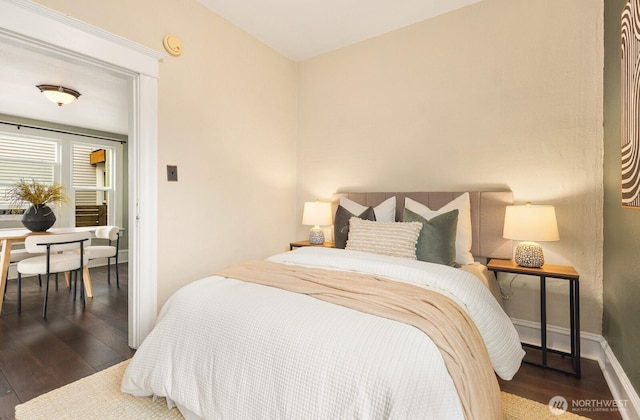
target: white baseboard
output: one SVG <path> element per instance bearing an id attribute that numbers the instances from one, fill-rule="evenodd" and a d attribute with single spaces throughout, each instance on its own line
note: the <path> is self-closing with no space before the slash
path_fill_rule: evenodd
<path id="1" fill-rule="evenodd" d="M 89 267 L 92 268 L 90 267 L 106 266 L 107 262 L 107 258 L 103 258 L 101 259 L 91 260 L 89 263 Z M 119 250 L 118 253 L 118 263 L 123 263 L 128 262 L 128 250 Z M 114 262 L 114 260 L 112 260 L 112 265 Z"/>
<path id="2" fill-rule="evenodd" d="M 604 359 L 600 363 L 601 369 L 615 399 L 622 401 L 629 401 L 626 405 L 626 410 L 621 411 L 623 418 L 636 420 L 640 418 L 640 398 L 625 373 L 623 369 L 609 345 L 603 337 L 602 341 L 603 351 L 605 355 Z"/>
<path id="3" fill-rule="evenodd" d="M 614 398 L 622 407 L 619 412 L 625 420 L 640 420 L 640 398 L 606 340 L 602 336 L 582 331 L 580 335 L 581 357 L 598 361 L 601 370 Z M 549 348 L 562 351 L 569 352 L 570 348 L 570 329 L 547 325 L 547 343 Z M 511 318 L 520 336 L 521 342 L 532 344 L 540 344 L 540 323 Z"/>

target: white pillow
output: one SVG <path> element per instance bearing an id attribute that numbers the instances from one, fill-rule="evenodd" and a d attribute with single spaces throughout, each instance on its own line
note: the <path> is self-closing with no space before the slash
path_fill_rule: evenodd
<path id="1" fill-rule="evenodd" d="M 396 198 L 395 195 L 373 208 L 377 222 L 395 222 L 396 206 Z M 345 197 L 340 197 L 340 205 L 346 209 L 351 213 L 355 215 L 359 215 L 367 209 L 367 207 L 359 204 Z"/>
<path id="2" fill-rule="evenodd" d="M 472 235 L 470 201 L 468 192 L 461 195 L 436 211 L 432 210 L 428 207 L 408 197 L 405 197 L 405 208 L 423 217 L 428 220 L 440 214 L 445 213 L 454 209 L 459 209 L 456 236 L 456 262 L 461 265 L 470 264 L 474 263 L 474 258 L 470 251 L 472 243 Z"/>
<path id="3" fill-rule="evenodd" d="M 345 249 L 367 252 L 376 254 L 400 257 L 412 259 L 416 260 L 416 247 L 419 235 L 423 225 L 421 222 L 377 222 L 361 219 L 353 216 L 349 221 L 349 235 Z"/>

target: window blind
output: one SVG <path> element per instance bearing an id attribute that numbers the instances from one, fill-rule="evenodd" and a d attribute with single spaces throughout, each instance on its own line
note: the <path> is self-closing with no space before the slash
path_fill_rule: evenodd
<path id="1" fill-rule="evenodd" d="M 96 149 L 96 147 L 91 145 L 87 146 L 78 144 L 73 144 L 73 187 L 94 187 L 98 186 L 97 182 L 96 167 L 90 163 L 90 155 L 92 151 Z"/>
<path id="2" fill-rule="evenodd" d="M 0 208 L 7 208 L 11 204 L 6 195 L 8 188 L 16 182 L 22 179 L 28 180 L 33 179 L 39 182 L 50 183 L 54 182 L 54 171 L 57 160 L 57 143 L 53 141 L 25 138 L 0 133 Z"/>
<path id="3" fill-rule="evenodd" d="M 90 145 L 73 144 L 72 154 L 73 158 L 73 178 L 72 182 L 75 190 L 75 205 L 93 205 L 97 204 L 97 195 L 96 191 L 83 191 L 81 187 L 89 187 L 94 188 L 98 186 L 97 181 L 96 166 L 90 163 L 90 153 L 97 148 Z"/>

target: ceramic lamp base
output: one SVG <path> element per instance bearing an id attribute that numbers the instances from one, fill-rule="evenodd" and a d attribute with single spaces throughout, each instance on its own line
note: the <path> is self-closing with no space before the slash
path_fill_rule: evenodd
<path id="1" fill-rule="evenodd" d="M 517 245 L 515 253 L 515 262 L 519 265 L 524 267 L 537 268 L 541 267 L 544 263 L 544 258 L 542 248 L 540 245 L 534 242 L 522 242 Z"/>
<path id="2" fill-rule="evenodd" d="M 309 241 L 310 243 L 315 245 L 322 244 L 323 244 L 325 240 L 323 231 L 319 226 L 315 226 L 310 230 Z"/>

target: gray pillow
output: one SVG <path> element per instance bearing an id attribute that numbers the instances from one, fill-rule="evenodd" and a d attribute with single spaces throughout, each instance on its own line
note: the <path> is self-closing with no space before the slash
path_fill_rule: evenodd
<path id="1" fill-rule="evenodd" d="M 456 249 L 455 244 L 457 227 L 458 209 L 453 210 L 436 216 L 429 220 L 405 208 L 403 215 L 403 221 L 407 222 L 416 221 L 422 222 L 423 226 L 419 236 L 416 251 L 416 258 L 421 261 L 436 263 L 456 267 L 460 267 L 456 262 Z"/>
<path id="2" fill-rule="evenodd" d="M 334 236 L 335 248 L 345 249 L 347 243 L 349 227 L 349 219 L 352 217 L 357 217 L 366 220 L 375 221 L 376 219 L 373 207 L 369 207 L 359 215 L 355 215 L 340 205 L 339 205 L 337 209 L 334 221 Z"/>

